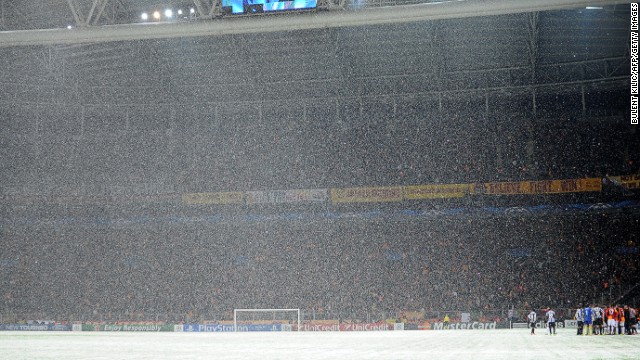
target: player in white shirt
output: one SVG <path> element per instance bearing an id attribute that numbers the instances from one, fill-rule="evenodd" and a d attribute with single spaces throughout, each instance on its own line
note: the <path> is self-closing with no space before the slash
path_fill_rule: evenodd
<path id="1" fill-rule="evenodd" d="M 630 306 L 629 313 L 631 321 L 631 335 L 637 335 L 637 312 L 636 308 Z"/>
<path id="2" fill-rule="evenodd" d="M 604 335 L 603 321 L 604 315 L 604 310 L 600 307 L 596 305 L 592 308 L 594 317 L 593 324 L 594 329 L 593 330 L 594 335 Z"/>
<path id="3" fill-rule="evenodd" d="M 583 309 L 581 308 L 576 309 L 575 318 L 577 322 L 577 335 L 582 335 L 583 331 L 584 321 L 584 316 Z"/>
<path id="4" fill-rule="evenodd" d="M 549 335 L 556 335 L 556 316 L 555 311 L 550 308 L 547 308 L 545 316 L 546 316 L 546 320 L 548 325 Z"/>
<path id="5" fill-rule="evenodd" d="M 537 321 L 537 314 L 533 310 L 527 315 L 528 322 L 531 328 L 531 335 L 535 335 L 536 319 Z"/>

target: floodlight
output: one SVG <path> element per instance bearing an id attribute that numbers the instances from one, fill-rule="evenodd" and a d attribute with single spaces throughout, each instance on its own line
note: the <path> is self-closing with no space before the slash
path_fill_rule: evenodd
<path id="1" fill-rule="evenodd" d="M 190 8 L 190 14 L 194 14 L 195 13 L 195 9 L 194 8 Z"/>
<path id="2" fill-rule="evenodd" d="M 170 18 L 173 17 L 173 11 L 170 9 L 166 9 L 164 13 L 164 14 L 166 18 Z"/>
<path id="3" fill-rule="evenodd" d="M 179 9 L 177 12 L 178 15 L 182 15 L 183 13 L 182 9 Z"/>
<path id="4" fill-rule="evenodd" d="M 160 13 L 159 11 L 155 11 L 153 14 L 154 19 L 160 19 Z"/>
<path id="5" fill-rule="evenodd" d="M 144 12 L 141 15 L 141 19 L 146 21 L 149 18 L 148 13 Z"/>

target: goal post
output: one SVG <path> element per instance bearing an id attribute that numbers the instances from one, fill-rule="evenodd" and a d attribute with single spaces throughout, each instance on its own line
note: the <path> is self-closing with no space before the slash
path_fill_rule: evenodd
<path id="1" fill-rule="evenodd" d="M 278 323 L 280 331 L 291 331 L 292 329 L 291 323 L 296 325 L 295 331 L 300 331 L 301 327 L 301 320 L 300 309 L 234 309 L 233 321 L 234 327 L 233 326 L 234 331 L 247 331 L 242 328 L 244 322 L 250 322 L 249 326 L 258 323 L 264 324 L 270 322 L 274 326 Z M 254 331 L 269 331 L 269 330 L 256 327 Z M 247 326 L 248 331 L 252 330 Z"/>

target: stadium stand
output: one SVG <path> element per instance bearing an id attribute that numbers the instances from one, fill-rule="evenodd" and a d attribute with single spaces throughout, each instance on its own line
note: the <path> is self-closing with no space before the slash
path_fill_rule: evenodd
<path id="1" fill-rule="evenodd" d="M 506 309 L 533 306 L 575 307 L 581 301 L 613 301 L 638 283 L 638 182 L 640 145 L 637 128 L 628 123 L 629 96 L 628 6 L 591 14 L 570 10 L 424 22 L 224 36 L 0 48 L 0 168 L 1 195 L 0 314 L 14 318 L 52 318 L 72 321 L 229 319 L 233 308 L 299 308 L 320 318 L 369 320 L 400 316 L 403 311 L 463 310 L 504 314 Z M 306 201 L 247 203 L 248 192 L 289 191 Z M 447 197 L 406 200 L 405 188 L 416 185 L 447 189 Z M 383 187 L 390 189 L 384 196 L 339 202 L 339 194 Z M 515 182 L 524 191 L 492 193 L 488 184 Z M 530 190 L 534 181 L 548 181 L 545 190 Z M 464 184 L 464 190 L 450 191 L 449 184 Z"/>

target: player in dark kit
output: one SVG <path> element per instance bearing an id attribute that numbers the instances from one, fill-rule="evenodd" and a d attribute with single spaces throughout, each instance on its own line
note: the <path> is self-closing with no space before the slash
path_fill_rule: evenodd
<path id="1" fill-rule="evenodd" d="M 631 320 L 630 309 L 628 305 L 624 305 L 623 309 L 624 319 L 624 334 L 629 335 L 631 334 Z"/>

